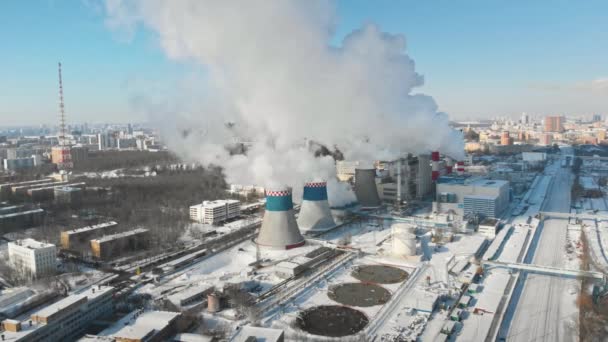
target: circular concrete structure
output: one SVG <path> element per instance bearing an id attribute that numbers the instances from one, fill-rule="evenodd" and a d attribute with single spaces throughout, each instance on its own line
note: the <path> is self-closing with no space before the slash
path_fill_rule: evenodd
<path id="1" fill-rule="evenodd" d="M 391 293 L 384 288 L 378 285 L 367 283 L 345 283 L 330 287 L 328 294 L 329 298 L 343 305 L 365 307 L 385 304 L 391 297 Z"/>
<path id="2" fill-rule="evenodd" d="M 353 277 L 363 282 L 370 283 L 390 284 L 403 282 L 408 278 L 409 274 L 405 271 L 396 267 L 381 265 L 362 265 L 354 268 L 353 272 L 351 274 Z"/>
<path id="3" fill-rule="evenodd" d="M 368 324 L 369 320 L 365 314 L 355 309 L 343 306 L 329 306 L 321 306 L 313 307 L 304 311 L 300 312 L 296 320 L 297 326 L 301 329 L 311 334 L 332 337 L 341 337 L 355 334 L 361 331 Z"/>

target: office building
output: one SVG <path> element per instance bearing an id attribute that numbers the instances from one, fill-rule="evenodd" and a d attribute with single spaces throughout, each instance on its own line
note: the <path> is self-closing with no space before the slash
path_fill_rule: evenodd
<path id="1" fill-rule="evenodd" d="M 16 271 L 28 277 L 37 278 L 54 274 L 57 266 L 56 259 L 57 252 L 55 245 L 41 242 L 28 238 L 29 239 L 18 240 L 8 243 L 8 251 L 10 264 Z"/>
<path id="2" fill-rule="evenodd" d="M 236 200 L 217 200 L 215 201 L 206 201 L 200 204 L 196 205 L 190 207 L 190 216 L 191 220 L 201 223 L 210 224 L 217 224 L 226 220 L 240 216 L 240 201 Z"/>

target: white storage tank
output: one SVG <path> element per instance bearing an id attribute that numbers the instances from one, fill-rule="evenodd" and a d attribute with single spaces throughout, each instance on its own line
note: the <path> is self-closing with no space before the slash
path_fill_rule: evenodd
<path id="1" fill-rule="evenodd" d="M 413 233 L 415 227 L 411 225 L 405 224 L 394 224 L 392 227 L 392 254 L 397 257 L 407 257 L 416 255 L 416 237 Z"/>

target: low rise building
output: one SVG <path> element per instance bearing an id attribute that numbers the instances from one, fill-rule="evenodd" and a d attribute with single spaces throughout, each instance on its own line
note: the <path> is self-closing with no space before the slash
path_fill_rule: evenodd
<path id="1" fill-rule="evenodd" d="M 479 233 L 489 238 L 495 238 L 498 231 L 498 229 L 499 221 L 495 219 L 490 218 L 486 218 L 479 223 L 478 229 L 478 233 Z"/>
<path id="2" fill-rule="evenodd" d="M 87 335 L 86 339 L 91 341 L 96 340 L 122 342 L 153 342 L 168 341 L 171 335 L 175 334 L 179 329 L 179 319 L 182 315 L 178 312 L 160 311 L 144 311 L 138 310 L 130 313 L 122 318 L 118 321 L 95 336 Z"/>
<path id="3" fill-rule="evenodd" d="M 70 295 L 31 314 L 29 320 L 18 322 L 12 320 L 2 322 L 5 330 L 3 334 L 6 341 L 23 342 L 64 341 L 71 341 L 75 340 L 84 334 L 87 327 L 96 319 L 109 316 L 113 310 L 112 295 L 115 288 L 107 286 L 94 286 Z"/>
<path id="4" fill-rule="evenodd" d="M 118 223 L 114 221 L 111 221 L 93 225 L 61 232 L 61 248 L 68 250 L 75 250 L 84 246 L 88 246 L 92 238 L 99 236 L 106 232 L 110 232 L 110 231 L 118 226 Z"/>
<path id="5" fill-rule="evenodd" d="M 44 216 L 44 210 L 39 208 L 24 210 L 0 215 L 0 233 L 4 234 L 18 229 L 24 229 L 32 227 L 37 226 L 41 223 Z"/>
<path id="6" fill-rule="evenodd" d="M 190 207 L 190 218 L 194 221 L 207 224 L 215 224 L 240 216 L 240 201 L 236 200 L 217 200 L 215 201 L 206 201 L 200 204 L 196 205 Z"/>
<path id="7" fill-rule="evenodd" d="M 133 251 L 145 248 L 149 243 L 149 230 L 142 228 L 138 228 L 133 230 L 106 236 L 96 239 L 90 240 L 92 255 L 99 259 L 107 260 L 112 257 L 116 257 L 128 251 Z"/>
<path id="8" fill-rule="evenodd" d="M 9 242 L 8 247 L 9 260 L 11 265 L 17 272 L 21 272 L 25 275 L 36 278 L 50 275 L 55 273 L 57 268 L 56 257 L 57 252 L 55 245 L 38 241 L 28 238 L 29 239 L 18 240 L 13 242 Z"/>

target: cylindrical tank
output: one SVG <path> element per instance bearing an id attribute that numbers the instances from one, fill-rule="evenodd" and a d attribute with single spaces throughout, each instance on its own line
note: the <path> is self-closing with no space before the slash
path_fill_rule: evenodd
<path id="1" fill-rule="evenodd" d="M 215 312 L 219 312 L 221 309 L 221 298 L 219 294 L 215 293 L 210 293 L 207 298 L 208 306 L 208 312 L 215 313 Z"/>
<path id="2" fill-rule="evenodd" d="M 392 225 L 392 255 L 399 257 L 405 257 L 412 256 L 416 255 L 416 237 L 413 233 L 415 227 L 411 225 L 407 224 L 400 223 Z"/>

